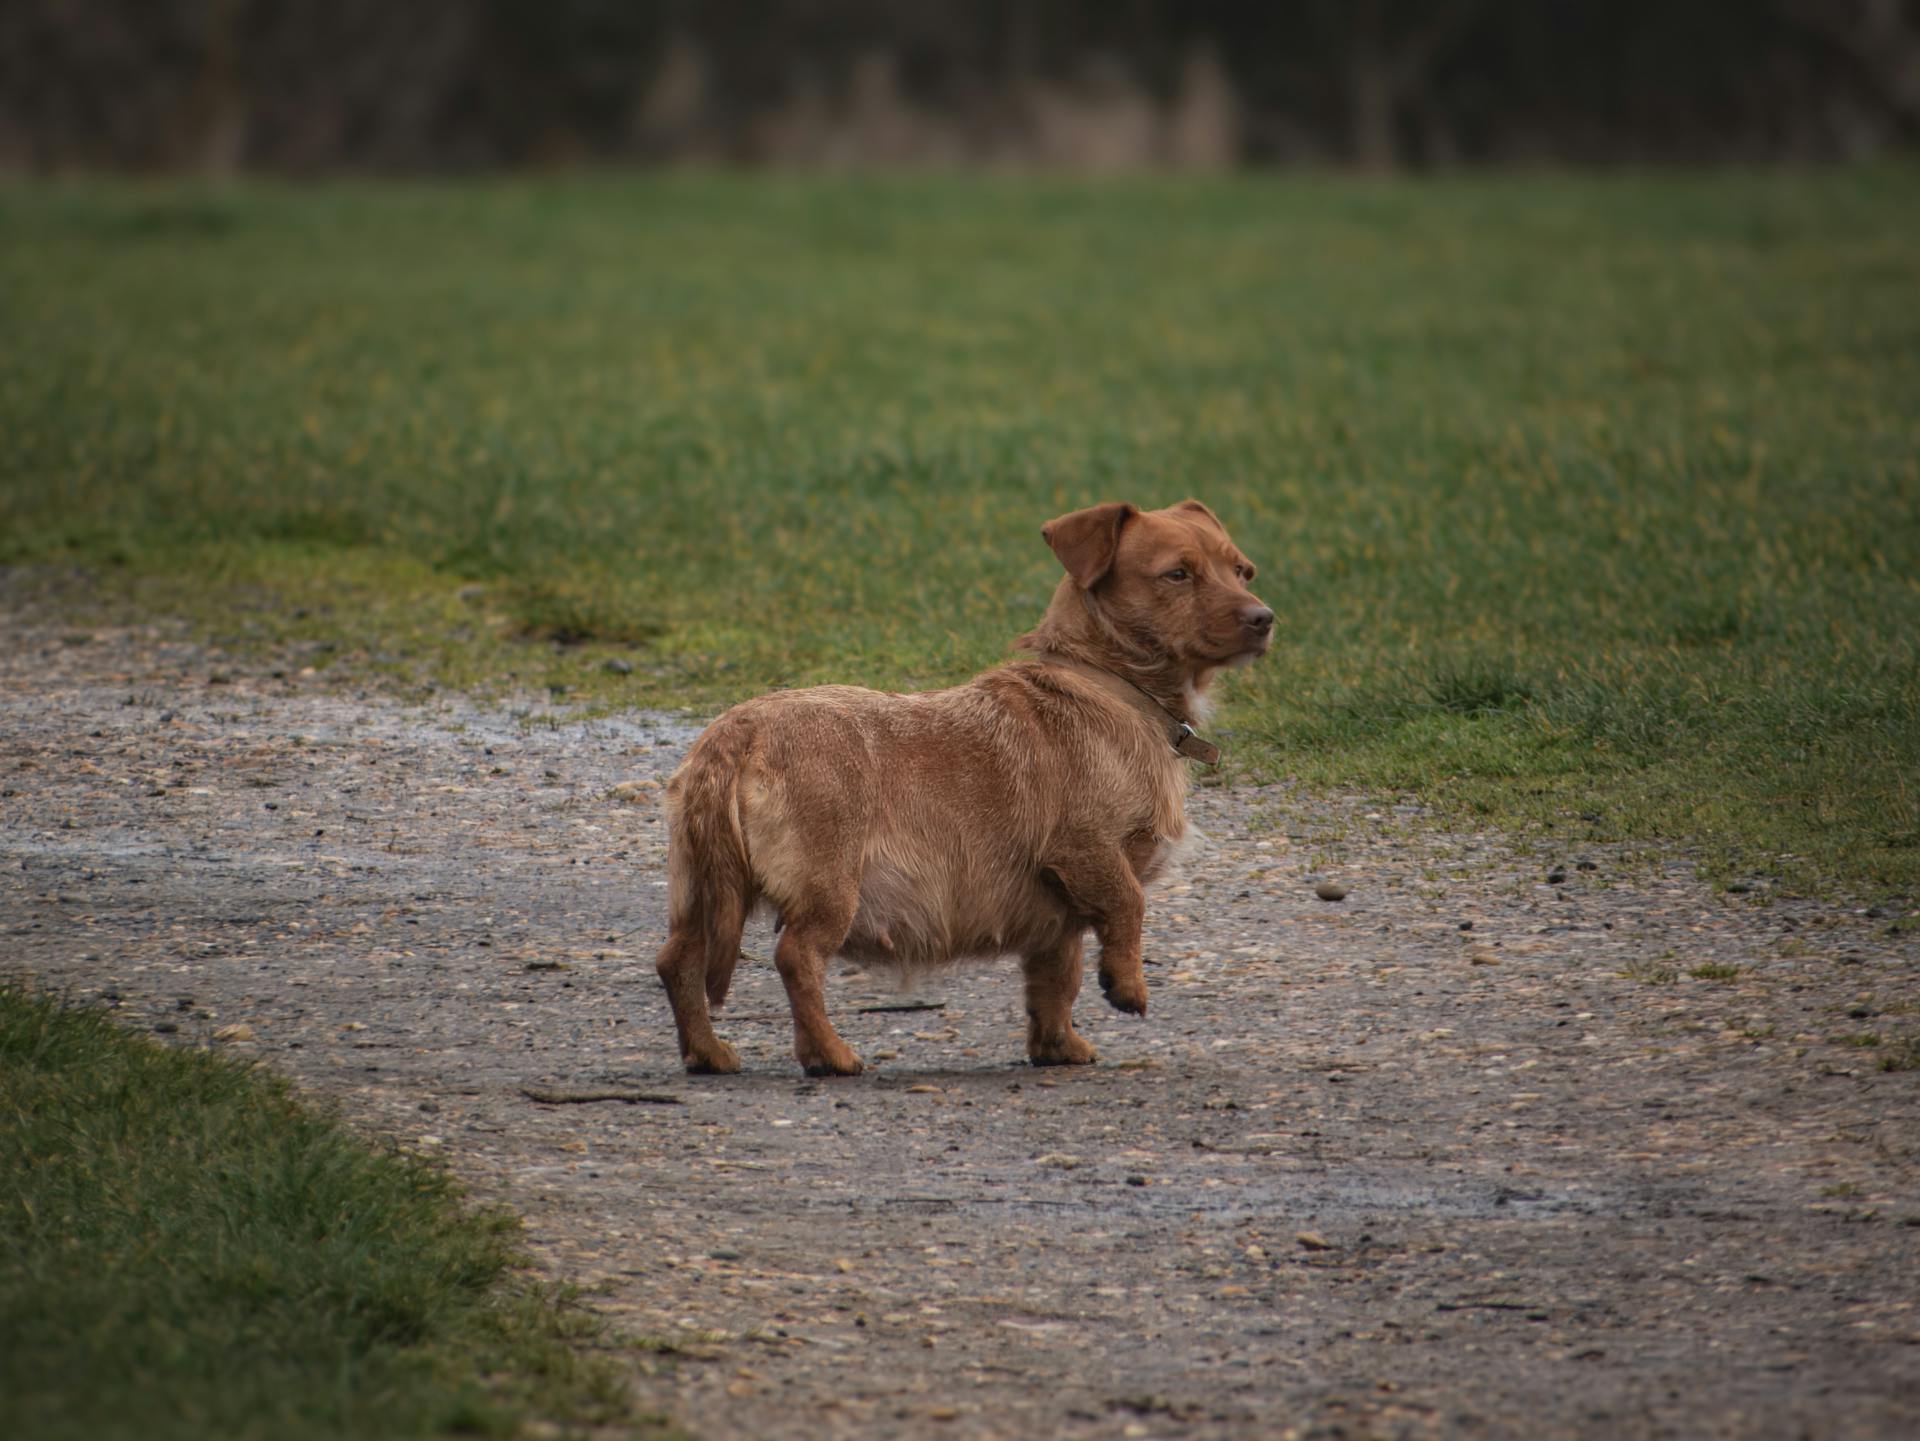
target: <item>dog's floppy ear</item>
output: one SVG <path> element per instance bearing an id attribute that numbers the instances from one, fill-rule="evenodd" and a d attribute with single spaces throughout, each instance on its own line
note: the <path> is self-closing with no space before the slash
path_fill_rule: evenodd
<path id="1" fill-rule="evenodd" d="M 1215 514 L 1207 506 L 1195 499 L 1187 499 L 1170 508 L 1174 510 L 1190 512 L 1202 516 L 1209 521 L 1224 534 L 1224 527 Z"/>
<path id="2" fill-rule="evenodd" d="M 1122 502 L 1108 502 L 1061 516 L 1043 526 L 1042 535 L 1075 583 L 1083 589 L 1090 589 L 1111 569 L 1116 555 L 1121 529 L 1128 519 L 1140 513 L 1135 505 Z"/>

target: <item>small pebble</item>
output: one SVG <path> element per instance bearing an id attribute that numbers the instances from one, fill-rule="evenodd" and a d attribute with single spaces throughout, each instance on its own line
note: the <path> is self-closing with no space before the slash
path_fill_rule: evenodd
<path id="1" fill-rule="evenodd" d="M 1314 888 L 1315 895 L 1323 901 L 1336 902 L 1343 900 L 1348 893 L 1345 887 L 1333 882 L 1320 882 Z"/>

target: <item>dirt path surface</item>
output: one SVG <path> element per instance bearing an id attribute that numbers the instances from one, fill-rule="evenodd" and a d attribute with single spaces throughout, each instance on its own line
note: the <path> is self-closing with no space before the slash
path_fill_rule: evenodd
<path id="1" fill-rule="evenodd" d="M 747 963 L 721 1028 L 747 1064 L 738 1078 L 684 1078 L 650 959 L 663 934 L 663 841 L 656 794 L 692 732 L 669 719 L 571 721 L 446 701 L 411 708 L 284 667 L 250 672 L 158 631 L 61 632 L 14 613 L 0 632 L 0 974 L 113 1006 L 129 1025 L 262 1058 L 373 1129 L 430 1152 L 526 1215 L 538 1254 L 629 1330 L 661 1340 L 635 1362 L 640 1390 L 702 1437 L 1920 1436 L 1920 1070 L 1882 1070 L 1920 1030 L 1919 924 L 1910 916 L 1713 894 L 1680 861 L 1652 866 L 1570 841 L 1561 853 L 1521 855 L 1494 837 L 1443 833 L 1410 811 L 1309 803 L 1280 789 L 1198 789 L 1192 818 L 1211 839 L 1150 907 L 1151 1017 L 1136 1022 L 1083 995 L 1077 1018 L 1104 1061 L 1075 1072 L 1029 1070 L 1013 966 L 953 971 L 905 997 L 872 977 L 835 979 L 835 1018 L 871 1070 L 856 1081 L 806 1081 L 792 1063 L 783 995 L 770 965 Z M 649 1093 L 665 1101 L 535 1102 L 525 1091 Z M 1349 887 L 1342 902 L 1315 898 L 1323 874 Z"/>

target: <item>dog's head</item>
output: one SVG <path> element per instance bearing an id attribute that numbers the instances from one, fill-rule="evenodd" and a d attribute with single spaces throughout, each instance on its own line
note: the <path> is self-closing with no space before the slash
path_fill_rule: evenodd
<path id="1" fill-rule="evenodd" d="M 1041 532 L 1075 585 L 1093 599 L 1108 622 L 1134 646 L 1171 657 L 1196 671 L 1248 662 L 1267 651 L 1271 641 L 1275 614 L 1248 589 L 1256 571 L 1210 509 L 1195 499 L 1161 510 L 1144 512 L 1129 503 L 1108 503 L 1067 514 L 1048 523 Z"/>

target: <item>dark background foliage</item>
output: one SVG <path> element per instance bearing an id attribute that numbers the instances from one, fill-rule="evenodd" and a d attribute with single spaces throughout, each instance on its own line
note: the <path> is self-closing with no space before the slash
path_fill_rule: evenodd
<path id="1" fill-rule="evenodd" d="M 1920 3 L 1898 0 L 1171 0 L 914 0 L 69 0 L 9 0 L 0 7 L 0 169 L 328 172 L 465 170 L 564 163 L 766 164 L 814 167 L 979 166 L 1087 171 L 1305 164 L 1391 169 L 1463 165 L 1812 162 L 1902 149 L 1920 135 Z"/>

